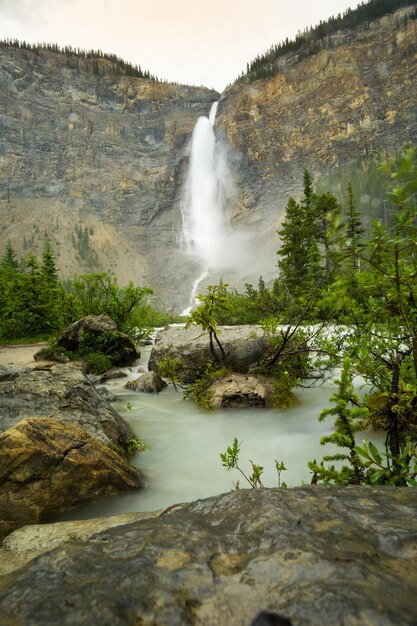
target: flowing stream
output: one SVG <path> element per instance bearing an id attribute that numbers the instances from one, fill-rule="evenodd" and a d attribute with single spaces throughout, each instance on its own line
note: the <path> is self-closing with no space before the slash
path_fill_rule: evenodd
<path id="1" fill-rule="evenodd" d="M 98 517 L 128 512 L 154 511 L 175 504 L 215 495 L 231 490 L 238 479 L 242 488 L 247 486 L 237 471 L 223 468 L 219 456 L 236 436 L 241 444 L 241 466 L 250 472 L 249 459 L 264 467 L 264 486 L 278 486 L 274 460 L 283 461 L 289 470 L 282 473 L 282 479 L 291 487 L 310 482 L 311 476 L 307 467 L 307 461 L 331 453 L 332 446 L 320 446 L 320 437 L 333 431 L 333 419 L 319 424 L 317 417 L 322 409 L 330 404 L 328 400 L 335 386 L 330 382 L 318 387 L 297 391 L 299 404 L 287 410 L 255 409 L 229 409 L 210 411 L 201 409 L 170 386 L 157 395 L 131 392 L 123 388 L 128 378 L 110 381 L 106 387 L 120 398 L 114 406 L 129 424 L 136 435 L 142 437 L 150 449 L 134 457 L 132 463 L 146 473 L 147 487 L 142 490 L 120 494 L 77 507 L 57 517 L 52 521 L 71 520 Z M 143 348 L 139 364 L 146 368 L 151 348 Z M 137 378 L 136 365 L 129 373 L 129 378 Z"/>

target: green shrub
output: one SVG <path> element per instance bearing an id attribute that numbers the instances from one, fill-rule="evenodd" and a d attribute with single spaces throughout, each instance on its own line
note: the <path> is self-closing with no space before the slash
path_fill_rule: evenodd
<path id="1" fill-rule="evenodd" d="M 89 353 L 83 353 L 81 358 L 90 364 L 92 369 L 94 373 L 98 374 L 102 374 L 112 367 L 112 363 L 110 358 L 103 354 L 99 352 L 91 352 Z"/>
<path id="2" fill-rule="evenodd" d="M 149 447 L 144 441 L 141 437 L 137 437 L 133 435 L 130 435 L 124 445 L 121 445 L 117 443 L 111 443 L 108 447 L 121 456 L 130 458 L 137 452 L 143 452 L 148 451 Z"/>
<path id="3" fill-rule="evenodd" d="M 211 387 L 215 379 L 228 373 L 227 368 L 217 368 L 211 359 L 207 364 L 206 368 L 202 375 L 189 385 L 184 393 L 184 397 L 187 398 L 191 397 L 198 405 L 204 408 L 211 409 L 212 407 L 212 400 L 213 392 Z"/>

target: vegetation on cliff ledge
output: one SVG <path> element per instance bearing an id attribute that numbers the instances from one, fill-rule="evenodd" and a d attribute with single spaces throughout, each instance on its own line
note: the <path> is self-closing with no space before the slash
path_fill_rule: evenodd
<path id="1" fill-rule="evenodd" d="M 0 47 L 10 47 L 27 50 L 37 54 L 44 52 L 48 52 L 60 55 L 65 59 L 65 65 L 69 68 L 79 70 L 83 67 L 94 74 L 103 76 L 107 74 L 130 76 L 158 82 L 162 82 L 158 78 L 146 70 L 142 70 L 140 65 L 128 63 L 116 55 L 111 53 L 105 53 L 100 50 L 86 50 L 69 46 L 61 47 L 57 44 L 47 43 L 39 43 L 33 44 L 15 39 L 8 39 L 0 40 Z"/>
<path id="2" fill-rule="evenodd" d="M 252 61 L 248 63 L 246 73 L 241 76 L 241 80 L 247 79 L 251 81 L 276 75 L 280 68 L 278 61 L 287 54 L 297 55 L 297 59 L 301 60 L 318 52 L 324 47 L 331 47 L 330 37 L 339 30 L 353 29 L 371 20 L 376 19 L 402 8 L 415 5 L 415 0 L 370 0 L 361 3 L 354 9 L 348 8 L 344 13 L 333 16 L 313 27 L 307 27 L 293 39 L 286 38 L 284 42 L 273 45 L 266 53 L 259 55 Z M 406 18 L 417 19 L 417 8 Z"/>

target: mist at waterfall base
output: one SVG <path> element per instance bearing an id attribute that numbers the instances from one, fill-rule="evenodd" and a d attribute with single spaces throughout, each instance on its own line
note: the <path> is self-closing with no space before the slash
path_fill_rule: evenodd
<path id="1" fill-rule="evenodd" d="M 189 172 L 186 182 L 182 214 L 183 223 L 182 244 L 186 253 L 196 259 L 200 269 L 194 280 L 190 300 L 190 307 L 183 312 L 187 314 L 192 306 L 198 287 L 204 280 L 214 278 L 217 283 L 222 278 L 229 283 L 228 277 L 232 276 L 242 283 L 251 276 L 260 274 L 265 267 L 262 257 L 256 249 L 256 238 L 232 226 L 230 219 L 230 211 L 234 203 L 236 192 L 232 174 L 227 162 L 226 150 L 221 144 L 217 143 L 213 127 L 218 103 L 213 104 L 209 117 L 202 116 L 198 119 L 192 135 Z"/>

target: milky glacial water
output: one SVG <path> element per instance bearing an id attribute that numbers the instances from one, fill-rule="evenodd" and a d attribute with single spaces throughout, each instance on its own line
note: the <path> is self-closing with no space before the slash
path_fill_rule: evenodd
<path id="1" fill-rule="evenodd" d="M 177 503 L 190 501 L 223 493 L 232 490 L 239 473 L 222 467 L 220 456 L 236 436 L 241 444 L 241 466 L 250 472 L 250 459 L 265 468 L 263 479 L 264 485 L 270 487 L 278 486 L 274 460 L 284 461 L 288 471 L 282 473 L 282 478 L 290 487 L 310 482 L 311 478 L 307 465 L 308 460 L 321 459 L 324 454 L 330 454 L 334 447 L 320 445 L 320 437 L 333 431 L 332 418 L 321 424 L 317 418 L 323 408 L 330 405 L 328 400 L 335 387 L 332 382 L 313 388 L 300 390 L 297 394 L 299 403 L 287 410 L 253 409 L 228 409 L 212 411 L 200 409 L 190 400 L 184 400 L 182 394 L 169 387 L 157 395 L 131 392 L 124 389 L 127 378 L 108 382 L 107 388 L 120 399 L 114 406 L 130 425 L 135 434 L 143 438 L 150 448 L 146 453 L 134 455 L 132 463 L 143 471 L 148 482 L 145 489 L 109 497 L 68 511 L 53 520 L 70 520 L 105 516 L 128 512 L 154 511 Z M 151 348 L 145 348 L 140 363 L 145 367 Z M 136 366 L 129 374 L 130 378 L 137 378 Z M 240 479 L 240 487 L 246 487 L 244 481 Z M 132 407 L 129 411 L 128 402 Z"/>

